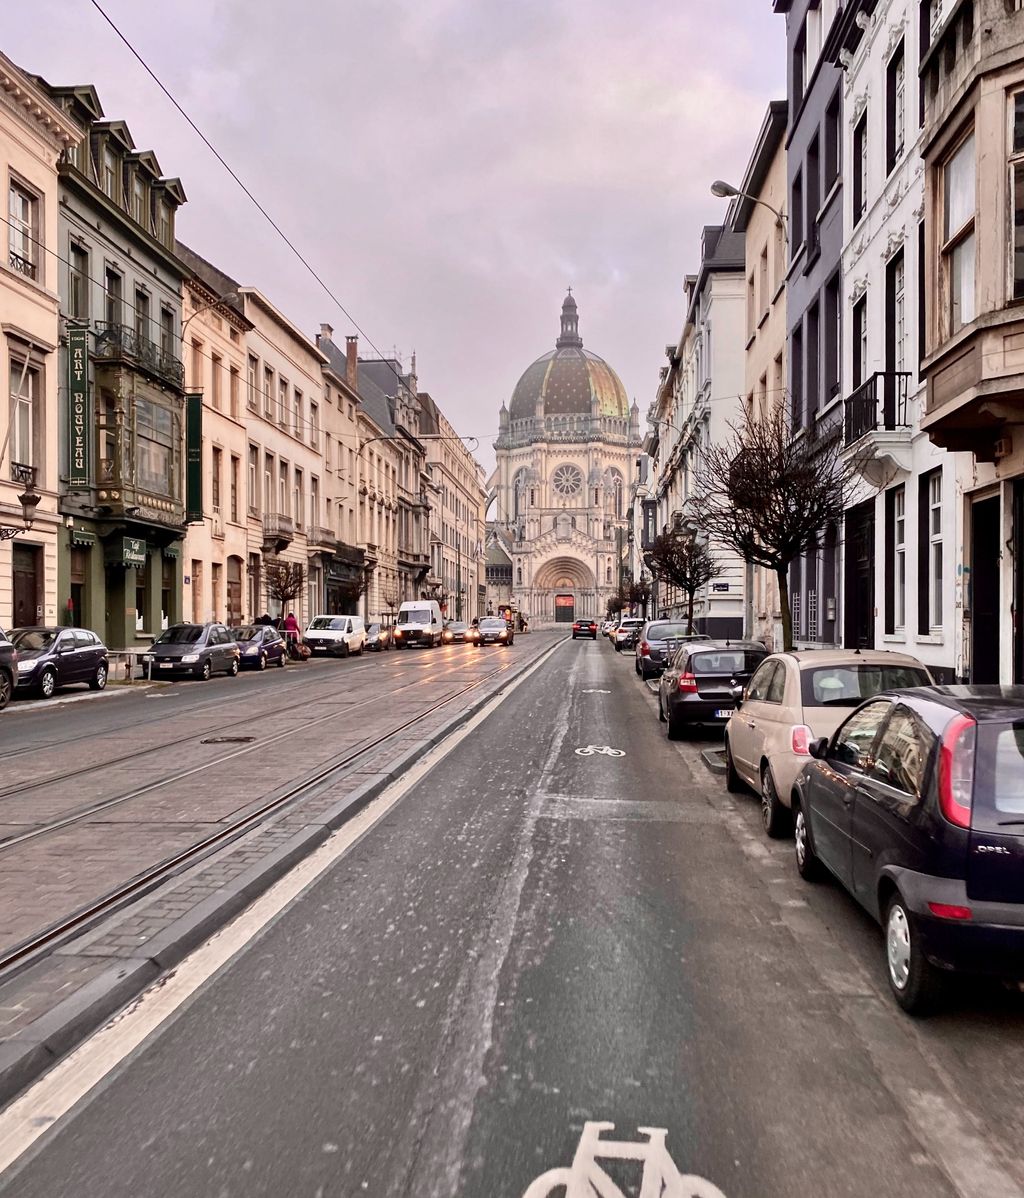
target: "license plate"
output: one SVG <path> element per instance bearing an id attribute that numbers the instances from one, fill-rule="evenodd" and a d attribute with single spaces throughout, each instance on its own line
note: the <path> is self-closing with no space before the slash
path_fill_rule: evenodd
<path id="1" fill-rule="evenodd" d="M 164 669 L 169 669 L 173 668 L 173 664 L 168 662 L 159 663 L 159 668 Z"/>
<path id="2" fill-rule="evenodd" d="M 733 714 L 733 709 L 718 709 L 715 713 L 716 718 L 727 719 Z"/>

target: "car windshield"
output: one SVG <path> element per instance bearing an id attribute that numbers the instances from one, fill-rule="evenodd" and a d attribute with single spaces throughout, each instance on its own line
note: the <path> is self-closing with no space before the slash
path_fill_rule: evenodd
<path id="1" fill-rule="evenodd" d="M 368 626 L 367 631 L 368 635 L 375 635 L 379 634 L 380 630 L 380 625 L 377 623 L 373 623 Z"/>
<path id="2" fill-rule="evenodd" d="M 310 623 L 307 630 L 336 630 L 343 631 L 347 624 L 347 617 L 335 616 L 317 616 Z"/>
<path id="3" fill-rule="evenodd" d="M 686 624 L 665 622 L 663 623 L 653 623 L 648 626 L 646 637 L 647 641 L 658 640 L 666 640 L 687 637 L 691 634 Z"/>
<path id="4" fill-rule="evenodd" d="M 398 624 L 429 624 L 431 614 L 429 609 L 413 609 L 399 612 L 398 619 Z"/>
<path id="5" fill-rule="evenodd" d="M 812 667 L 801 671 L 802 700 L 805 707 L 856 707 L 864 700 L 886 690 L 931 685 L 931 680 L 924 667 L 866 662 Z"/>
<path id="6" fill-rule="evenodd" d="M 505 621 L 497 618 L 485 618 L 480 621 L 480 629 L 499 630 L 506 628 Z"/>
<path id="7" fill-rule="evenodd" d="M 53 644 L 57 634 L 53 629 L 25 629 L 12 632 L 11 640 L 17 649 L 24 651 L 31 651 L 47 649 Z"/>
<path id="8" fill-rule="evenodd" d="M 259 637 L 262 631 L 262 627 L 252 626 L 245 626 L 234 631 L 233 635 L 235 642 L 243 642 L 255 640 Z"/>
<path id="9" fill-rule="evenodd" d="M 196 643 L 202 639 L 205 627 L 201 625 L 179 625 L 170 627 L 164 631 L 154 644 L 185 644 Z"/>
<path id="10" fill-rule="evenodd" d="M 464 622 L 454 622 L 448 626 L 452 632 L 466 632 L 468 625 Z"/>
<path id="11" fill-rule="evenodd" d="M 734 650 L 708 651 L 692 654 L 689 663 L 691 672 L 695 675 L 724 674 L 742 674 L 752 672 L 767 654 L 754 651 Z"/>

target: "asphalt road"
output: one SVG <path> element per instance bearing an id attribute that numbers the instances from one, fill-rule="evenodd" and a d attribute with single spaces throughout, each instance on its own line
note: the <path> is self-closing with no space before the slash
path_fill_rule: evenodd
<path id="1" fill-rule="evenodd" d="M 729 1198 L 791 1198 L 804 1195 L 1005 1196 L 1020 1194 L 1022 1008 L 1020 998 L 971 989 L 938 1020 L 914 1025 L 885 996 L 878 934 L 835 887 L 808 888 L 795 877 L 787 845 L 769 846 L 760 835 L 754 802 L 730 798 L 699 762 L 699 742 L 667 743 L 650 695 L 605 643 L 566 642 L 350 850 L 39 1141 L 9 1173 L 3 1192 L 13 1198 L 280 1195 L 518 1198 L 546 1170 L 570 1164 L 586 1122 L 614 1123 L 606 1138 L 641 1141 L 640 1128 L 663 1128 L 676 1167 L 712 1181 Z M 643 1163 L 604 1164 L 624 1194 L 638 1194 Z"/>

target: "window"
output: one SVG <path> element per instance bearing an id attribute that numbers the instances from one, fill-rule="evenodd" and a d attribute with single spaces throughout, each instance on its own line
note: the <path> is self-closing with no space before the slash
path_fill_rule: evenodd
<path id="1" fill-rule="evenodd" d="M 757 321 L 756 310 L 755 281 L 754 275 L 750 274 L 747 278 L 746 288 L 747 296 L 747 333 L 748 339 L 754 336 Z"/>
<path id="2" fill-rule="evenodd" d="M 169 247 L 172 243 L 171 224 L 171 217 L 170 210 L 166 202 L 160 202 L 157 206 L 157 236 L 161 243 Z"/>
<path id="3" fill-rule="evenodd" d="M 794 253 L 802 245 L 805 236 L 804 229 L 804 209 L 802 172 L 798 170 L 792 182 L 790 209 L 790 216 L 792 232 L 792 243 Z"/>
<path id="4" fill-rule="evenodd" d="M 10 396 L 10 465 L 34 466 L 38 464 L 35 450 L 36 408 L 39 386 L 38 372 L 25 361 L 11 358 L 9 362 Z"/>
<path id="5" fill-rule="evenodd" d="M 150 336 L 150 298 L 148 293 L 140 288 L 136 288 L 135 295 L 135 328 L 136 336 L 141 340 L 148 341 Z"/>
<path id="6" fill-rule="evenodd" d="M 791 391 L 791 421 L 794 431 L 804 426 L 804 396 L 803 391 L 804 381 L 803 332 L 799 324 L 793 331 L 792 340 L 792 349 L 790 357 Z"/>
<path id="7" fill-rule="evenodd" d="M 265 459 L 264 472 L 264 493 L 263 500 L 266 513 L 273 513 L 275 509 L 274 506 L 274 488 L 273 484 L 274 472 L 274 460 L 273 455 L 267 454 Z"/>
<path id="8" fill-rule="evenodd" d="M 230 414 L 232 418 L 237 419 L 239 415 L 239 403 L 240 375 L 237 366 L 231 366 L 229 372 L 229 394 Z"/>
<path id="9" fill-rule="evenodd" d="M 754 674 L 747 688 L 746 701 L 769 701 L 767 697 L 775 674 L 781 668 L 779 663 L 773 661 L 764 663 Z"/>
<path id="10" fill-rule="evenodd" d="M 943 191 L 944 203 L 942 268 L 949 299 L 948 326 L 950 336 L 975 318 L 975 211 L 976 205 L 975 140 L 972 132 L 943 167 Z"/>
<path id="11" fill-rule="evenodd" d="M 941 633 L 943 622 L 943 533 L 942 510 L 942 470 L 938 468 L 920 477 L 918 499 L 918 542 L 919 600 L 918 624 L 921 634 Z"/>
<path id="12" fill-rule="evenodd" d="M 301 529 L 303 524 L 304 512 L 304 499 L 303 476 L 302 472 L 298 467 L 294 471 L 293 510 L 295 523 L 297 528 Z"/>
<path id="13" fill-rule="evenodd" d="M 310 524 L 314 527 L 318 526 L 320 521 L 320 488 L 319 479 L 315 477 L 311 477 L 310 504 Z"/>
<path id="14" fill-rule="evenodd" d="M 855 224 L 864 216 L 867 207 L 868 191 L 868 114 L 865 110 L 855 127 L 853 137 L 853 167 L 854 171 L 853 188 L 853 218 Z"/>
<path id="15" fill-rule="evenodd" d="M 223 366 L 222 358 L 218 355 L 211 353 L 211 401 L 214 408 L 220 411 L 222 403 L 222 382 L 221 377 Z"/>
<path id="16" fill-rule="evenodd" d="M 102 185 L 105 193 L 118 204 L 122 203 L 122 198 L 119 193 L 118 180 L 119 167 L 116 154 L 108 147 L 104 147 L 103 154 L 103 162 Z"/>
<path id="17" fill-rule="evenodd" d="M 175 446 L 177 442 L 175 431 L 176 422 L 170 410 L 148 400 L 136 397 L 137 448 L 137 476 L 140 489 L 159 495 L 175 497 L 177 493 Z"/>
<path id="18" fill-rule="evenodd" d="M 259 358 L 249 354 L 247 370 L 247 408 L 252 411 L 258 411 L 258 397 Z"/>
<path id="19" fill-rule="evenodd" d="M 212 509 L 215 515 L 219 515 L 221 510 L 222 450 L 218 447 L 213 447 L 212 451 L 211 490 L 211 497 Z"/>
<path id="20" fill-rule="evenodd" d="M 117 326 L 122 323 L 123 307 L 123 280 L 121 274 L 115 270 L 108 267 L 105 272 L 105 319 L 108 325 Z"/>
<path id="21" fill-rule="evenodd" d="M 895 630 L 900 631 L 906 627 L 906 532 L 905 487 L 901 486 L 895 489 L 894 498 L 895 603 Z"/>
<path id="22" fill-rule="evenodd" d="M 817 133 L 812 139 L 808 147 L 805 176 L 806 180 L 806 231 L 809 258 L 817 251 L 819 243 L 818 234 L 818 214 L 821 200 L 820 189 L 820 142 Z"/>
<path id="23" fill-rule="evenodd" d="M 824 401 L 826 405 L 840 394 L 840 342 L 841 326 L 840 279 L 837 273 L 826 284 L 824 298 L 824 320 L 822 344 Z"/>
<path id="24" fill-rule="evenodd" d="M 887 69 L 886 98 L 887 103 L 886 124 L 886 152 L 887 174 L 891 172 L 902 155 L 905 143 L 906 111 L 906 70 L 904 44 L 902 40 L 889 62 Z"/>
<path id="25" fill-rule="evenodd" d="M 824 190 L 827 195 L 838 178 L 841 170 L 841 142 L 842 136 L 841 113 L 841 95 L 838 89 L 827 107 L 825 121 L 824 150 Z"/>
<path id="26" fill-rule="evenodd" d="M 887 267 L 887 284 L 891 345 L 888 356 L 888 367 L 898 373 L 906 371 L 906 310 L 905 287 L 905 260 L 902 250 L 890 262 Z"/>
<path id="27" fill-rule="evenodd" d="M 806 75 L 808 79 L 814 70 L 822 49 L 822 32 L 821 13 L 819 8 L 815 6 L 808 9 L 805 20 L 806 70 Z"/>
<path id="28" fill-rule="evenodd" d="M 1013 266 L 1012 295 L 1015 299 L 1024 298 L 1024 91 L 1012 97 L 1012 114 L 1010 176 L 1011 214 L 1012 223 L 1011 236 L 1011 249 Z"/>
<path id="29" fill-rule="evenodd" d="M 191 385 L 194 389 L 201 390 L 203 386 L 203 363 L 204 357 L 202 343 L 194 339 L 191 343 Z"/>
<path id="30" fill-rule="evenodd" d="M 760 254 L 758 274 L 759 284 L 759 310 L 762 319 L 767 314 L 770 303 L 768 259 L 768 248 L 766 244 Z"/>
<path id="31" fill-rule="evenodd" d="M 315 449 L 319 448 L 320 433 L 319 420 L 319 405 L 311 401 L 310 406 L 310 424 L 311 428 L 310 437 L 310 443 Z"/>
<path id="32" fill-rule="evenodd" d="M 9 264 L 12 269 L 33 279 L 37 277 L 36 231 L 37 225 L 38 202 L 34 194 L 13 180 L 9 188 L 8 232 L 9 236 Z"/>
<path id="33" fill-rule="evenodd" d="M 80 245 L 72 244 L 69 253 L 69 314 L 73 319 L 89 320 L 88 295 L 89 259 L 87 250 Z"/>
<path id="34" fill-rule="evenodd" d="M 794 46 L 792 66 L 792 78 L 791 93 L 792 99 L 791 116 L 792 120 L 802 100 L 809 72 L 807 63 L 806 44 L 806 27 L 801 32 Z"/>
<path id="35" fill-rule="evenodd" d="M 934 744 L 934 737 L 906 707 L 897 707 L 889 720 L 875 754 L 870 774 L 874 779 L 916 800 L 920 798 L 927 764 Z"/>
<path id="36" fill-rule="evenodd" d="M 278 408 L 277 417 L 279 425 L 284 428 L 287 425 L 288 417 L 288 407 L 289 385 L 286 379 L 279 377 L 278 384 Z"/>
<path id="37" fill-rule="evenodd" d="M 175 318 L 173 309 L 162 307 L 160 321 L 160 346 L 161 354 L 166 358 L 176 358 L 177 344 L 175 334 Z"/>
<path id="38" fill-rule="evenodd" d="M 133 177 L 132 200 L 132 215 L 134 220 L 148 231 L 150 227 L 146 201 L 146 188 L 144 180 L 137 174 Z"/>
<path id="39" fill-rule="evenodd" d="M 288 464 L 282 461 L 279 465 L 279 514 L 286 516 L 289 514 L 288 474 Z"/>
<path id="40" fill-rule="evenodd" d="M 259 510 L 259 483 L 258 479 L 259 463 L 259 448 L 250 444 L 248 454 L 248 510 L 250 515 L 257 515 Z"/>
<path id="41" fill-rule="evenodd" d="M 273 417 L 274 385 L 274 370 L 269 367 L 264 367 L 264 416 L 269 419 Z"/>
<path id="42" fill-rule="evenodd" d="M 296 387 L 293 393 L 293 431 L 295 436 L 301 438 L 303 433 L 303 393 Z"/>
<path id="43" fill-rule="evenodd" d="M 820 362 L 820 306 L 816 301 L 808 307 L 806 322 L 806 401 L 805 406 L 808 424 L 812 421 L 819 408 Z"/>
<path id="44" fill-rule="evenodd" d="M 232 455 L 231 460 L 230 487 L 230 521 L 237 523 L 239 519 L 239 487 L 240 461 L 237 456 Z"/>
<path id="45" fill-rule="evenodd" d="M 835 735 L 829 757 L 857 770 L 865 770 L 871 766 L 871 750 L 877 737 L 878 732 L 890 709 L 891 704 L 885 700 L 869 704 L 856 712 L 842 725 Z"/>
<path id="46" fill-rule="evenodd" d="M 855 304 L 853 310 L 853 334 L 851 350 L 852 354 L 852 380 L 854 389 L 859 388 L 868 378 L 868 338 L 867 315 L 867 297 L 865 293 Z"/>

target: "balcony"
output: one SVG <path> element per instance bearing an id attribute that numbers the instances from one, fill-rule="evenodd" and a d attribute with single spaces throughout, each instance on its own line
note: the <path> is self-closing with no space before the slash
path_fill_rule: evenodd
<path id="1" fill-rule="evenodd" d="M 263 519 L 263 552 L 279 553 L 289 545 L 294 538 L 294 525 L 292 519 L 285 515 L 271 513 L 265 515 Z"/>
<path id="2" fill-rule="evenodd" d="M 910 470 L 910 431 L 907 415 L 907 400 L 911 375 L 906 372 L 875 372 L 850 395 L 844 405 L 844 454 L 859 473 L 871 484 L 878 487 L 884 486 L 895 470 Z"/>
<path id="3" fill-rule="evenodd" d="M 325 527 L 313 524 L 307 528 L 307 546 L 310 552 L 325 552 L 333 554 L 337 547 L 337 539 L 334 533 Z"/>
<path id="4" fill-rule="evenodd" d="M 134 328 L 125 325 L 96 322 L 94 357 L 99 361 L 125 364 L 179 390 L 183 388 L 184 374 L 182 362 L 175 356 L 139 334 Z"/>
<path id="5" fill-rule="evenodd" d="M 13 250 L 9 250 L 9 265 L 11 269 L 17 273 L 34 280 L 37 276 L 37 269 L 35 263 L 28 258 L 18 254 Z"/>

